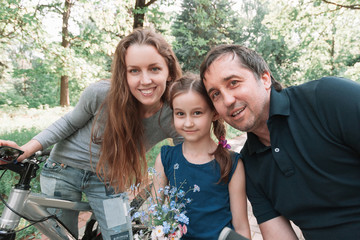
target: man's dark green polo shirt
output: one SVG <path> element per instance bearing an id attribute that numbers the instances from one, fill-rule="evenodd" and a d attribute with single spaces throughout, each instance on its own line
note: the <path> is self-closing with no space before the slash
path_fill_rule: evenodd
<path id="1" fill-rule="evenodd" d="M 271 89 L 270 112 L 268 122 L 268 126 L 270 133 L 271 147 L 264 146 L 253 133 L 248 133 L 248 139 L 242 151 L 246 174 L 247 186 L 247 195 L 252 204 L 254 213 L 259 224 L 278 216 L 283 215 L 301 228 L 306 239 L 360 239 L 360 84 L 349 80 L 332 77 L 327 77 L 298 86 L 289 87 L 279 92 Z"/>

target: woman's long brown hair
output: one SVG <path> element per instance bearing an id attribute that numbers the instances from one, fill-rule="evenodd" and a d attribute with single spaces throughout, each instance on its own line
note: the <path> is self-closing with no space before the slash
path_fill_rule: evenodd
<path id="1" fill-rule="evenodd" d="M 216 111 L 214 106 L 211 100 L 206 91 L 205 87 L 200 79 L 197 75 L 190 73 L 186 73 L 183 77 L 179 79 L 175 82 L 169 87 L 168 101 L 172 110 L 173 106 L 172 104 L 175 97 L 181 94 L 186 93 L 190 91 L 194 91 L 200 94 L 205 100 L 212 111 Z M 219 144 L 213 153 L 209 153 L 214 156 L 220 167 L 220 173 L 221 175 L 218 183 L 222 182 L 226 183 L 229 181 L 229 177 L 231 170 L 232 166 L 232 162 L 229 150 L 225 148 L 220 144 Z M 220 141 L 220 138 L 226 136 L 226 127 L 224 123 L 223 119 L 218 119 L 213 122 L 213 132 L 216 138 Z"/>
<path id="2" fill-rule="evenodd" d="M 146 151 L 145 146 L 143 119 L 142 115 L 139 111 L 140 103 L 131 93 L 127 82 L 125 57 L 127 49 L 132 45 L 136 44 L 141 45 L 149 45 L 155 47 L 159 53 L 164 59 L 168 66 L 170 79 L 169 83 L 181 77 L 181 69 L 176 57 L 171 47 L 161 35 L 149 29 L 136 29 L 130 34 L 122 39 L 119 43 L 116 49 L 112 65 L 112 71 L 111 86 L 106 99 L 97 117 L 97 127 L 93 127 L 92 134 L 93 142 L 101 144 L 100 153 L 100 158 L 96 168 L 97 175 L 112 186 L 113 186 L 116 192 L 121 192 L 127 189 L 133 184 L 137 185 L 147 178 L 147 164 L 145 155 Z M 101 112 L 105 113 L 105 127 L 102 136 L 99 137 L 100 121 L 102 119 Z M 161 100 L 165 100 L 166 91 Z"/>

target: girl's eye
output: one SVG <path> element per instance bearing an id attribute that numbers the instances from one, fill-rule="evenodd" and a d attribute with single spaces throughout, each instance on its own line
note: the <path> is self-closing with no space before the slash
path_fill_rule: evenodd
<path id="1" fill-rule="evenodd" d="M 175 115 L 178 116 L 183 116 L 185 114 L 182 112 L 176 112 Z"/>
<path id="2" fill-rule="evenodd" d="M 197 116 L 202 114 L 202 112 L 200 111 L 195 111 L 194 114 L 195 115 Z"/>

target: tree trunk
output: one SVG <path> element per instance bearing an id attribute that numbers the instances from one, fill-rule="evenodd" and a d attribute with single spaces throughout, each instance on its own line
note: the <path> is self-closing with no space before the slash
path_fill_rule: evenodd
<path id="1" fill-rule="evenodd" d="M 158 0 L 151 0 L 146 3 L 146 0 L 136 0 L 135 6 L 134 11 L 135 9 L 134 16 L 134 20 L 133 29 L 141 27 L 143 27 L 145 18 L 144 8 L 148 7 L 149 6 Z M 139 14 L 139 12 L 136 12 L 140 10 L 141 10 Z"/>
<path id="2" fill-rule="evenodd" d="M 62 35 L 62 46 L 65 48 L 69 48 L 70 43 L 69 40 L 69 36 L 68 23 L 70 15 L 71 4 L 71 0 L 65 0 L 65 8 L 63 14 Z M 69 81 L 69 76 L 65 75 L 64 74 L 61 78 L 60 99 L 60 105 L 63 106 L 68 106 L 70 105 L 69 94 L 69 89 L 68 85 Z"/>
<path id="3" fill-rule="evenodd" d="M 145 15 L 144 13 L 139 13 L 135 12 L 134 15 L 134 20 L 133 29 L 140 27 L 143 27 Z M 145 0 L 136 0 L 135 9 L 136 10 L 134 11 L 142 9 L 141 10 L 145 7 Z"/>

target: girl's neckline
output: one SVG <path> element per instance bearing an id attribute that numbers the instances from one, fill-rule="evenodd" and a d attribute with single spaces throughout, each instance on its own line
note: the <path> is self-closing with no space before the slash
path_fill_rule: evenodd
<path id="1" fill-rule="evenodd" d="M 189 160 L 189 159 L 185 157 L 184 150 L 184 142 L 182 142 L 181 145 L 181 154 L 184 159 L 185 159 L 186 163 L 197 166 L 203 166 L 213 162 L 214 160 L 215 162 L 215 158 L 209 158 L 209 160 L 199 163 L 194 162 L 190 161 Z"/>

